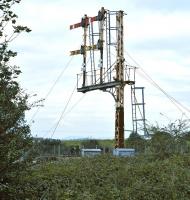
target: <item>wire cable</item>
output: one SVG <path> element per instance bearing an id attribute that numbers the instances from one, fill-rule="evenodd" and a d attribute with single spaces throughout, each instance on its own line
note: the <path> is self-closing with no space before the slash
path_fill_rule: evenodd
<path id="1" fill-rule="evenodd" d="M 64 116 L 65 118 L 64 114 L 66 115 L 71 112 L 76 105 L 78 105 L 78 104 L 83 98 L 83 96 L 80 100 L 79 98 L 79 101 L 74 104 L 69 111 L 65 114 L 65 112 L 69 104 L 76 89 L 78 85 L 78 81 L 74 88 L 63 110 L 64 111 L 62 111 L 59 119 L 55 125 L 55 127 L 53 126 L 49 129 L 50 130 L 46 132 L 49 132 L 53 129 L 51 136 L 51 139 L 55 133 L 56 129 L 58 128 L 59 124 L 63 118 Z M 87 65 L 89 63 L 90 59 L 88 59 L 87 61 Z M 46 133 L 42 136 L 44 137 L 48 134 Z M 81 77 L 78 79 L 79 82 Z"/>
<path id="2" fill-rule="evenodd" d="M 135 59 L 126 51 L 125 52 L 128 56 L 139 68 L 143 73 L 144 74 L 144 78 L 150 83 L 164 94 L 172 103 L 175 107 L 189 119 L 189 118 L 180 107 L 180 106 L 185 110 L 190 113 L 190 109 L 189 109 L 183 105 L 173 97 L 170 95 L 155 82 L 147 73 Z"/>
<path id="3" fill-rule="evenodd" d="M 86 95 L 86 92 L 82 97 L 77 100 L 65 114 L 63 114 L 62 119 L 60 120 L 63 120 L 72 110 L 73 112 L 73 110 L 83 99 Z M 54 126 L 52 126 L 48 131 L 44 131 L 46 132 L 42 137 L 45 137 L 47 134 L 47 132 L 50 132 L 53 130 Z"/>
<path id="4" fill-rule="evenodd" d="M 45 96 L 44 101 L 47 100 L 47 99 L 53 90 L 56 85 L 63 75 L 66 70 L 69 66 L 72 60 L 73 60 L 73 56 L 72 56 L 65 66 L 64 68 L 58 76 L 50 88 Z M 31 125 L 34 119 L 38 113 L 41 107 L 38 107 L 34 114 L 32 116 L 29 123 Z"/>
<path id="5" fill-rule="evenodd" d="M 66 115 L 67 115 L 80 103 L 86 95 L 86 93 L 80 98 L 78 98 L 80 99 L 76 101 L 73 105 L 65 114 Z M 65 116 L 64 115 L 64 117 L 65 117 Z"/>
<path id="6" fill-rule="evenodd" d="M 61 114 L 56 124 L 55 123 L 55 128 L 54 128 L 50 138 L 52 138 L 55 133 L 55 132 L 59 125 L 63 117 L 68 106 L 70 102 L 77 87 L 77 83 L 73 90 L 70 96 L 69 97 L 67 102 L 62 112 L 61 113 Z"/>
<path id="7" fill-rule="evenodd" d="M 189 119 L 189 118 L 184 112 L 181 108 L 182 106 L 183 108 L 183 109 L 189 112 L 184 106 L 170 95 L 159 86 L 149 75 L 148 77 L 148 75 L 145 71 L 144 72 L 142 68 L 140 68 L 146 76 L 143 77 L 150 83 L 164 94 L 172 103 L 175 107 Z"/>

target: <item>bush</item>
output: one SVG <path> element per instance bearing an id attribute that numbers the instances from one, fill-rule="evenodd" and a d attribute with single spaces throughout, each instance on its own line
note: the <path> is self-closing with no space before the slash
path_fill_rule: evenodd
<path id="1" fill-rule="evenodd" d="M 39 199 L 43 197 L 51 199 L 61 199 L 80 200 L 84 199 L 97 200 L 131 200 L 136 199 L 147 200 L 179 199 L 184 200 L 190 198 L 190 188 L 189 184 L 190 180 L 190 171 L 189 167 L 190 161 L 190 156 L 172 156 L 164 160 L 159 160 L 155 157 L 141 155 L 141 156 L 130 158 L 117 158 L 110 156 L 100 156 L 93 158 L 68 158 L 61 162 L 43 164 L 32 170 L 31 174 L 22 176 L 23 185 L 21 186 L 22 190 L 18 199 L 23 199 L 27 197 L 30 199 Z"/>

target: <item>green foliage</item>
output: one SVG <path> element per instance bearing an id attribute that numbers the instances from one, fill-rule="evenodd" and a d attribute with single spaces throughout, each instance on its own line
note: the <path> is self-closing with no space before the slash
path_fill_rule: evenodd
<path id="1" fill-rule="evenodd" d="M 130 138 L 127 138 L 125 142 L 126 142 L 126 147 L 129 148 L 134 148 L 136 152 L 140 153 L 144 153 L 147 142 L 146 140 L 142 138 L 143 137 L 138 134 L 139 133 L 134 133 L 132 132 L 129 137 Z"/>
<path id="2" fill-rule="evenodd" d="M 25 26 L 21 26 L 17 24 L 17 16 L 12 10 L 12 6 L 20 2 L 20 0 L 0 0 L 0 16 L 1 14 L 0 23 L 0 84 L 0 193 L 1 199 L 8 199 L 7 195 L 11 192 L 9 190 L 13 191 L 12 183 L 13 183 L 16 175 L 20 171 L 26 166 L 24 162 L 20 162 L 24 155 L 24 153 L 28 151 L 32 144 L 32 140 L 30 138 L 30 130 L 29 126 L 25 123 L 25 111 L 29 110 L 31 107 L 28 102 L 29 96 L 28 94 L 24 93 L 17 80 L 17 79 L 21 72 L 19 67 L 10 65 L 9 61 L 18 54 L 8 49 L 9 43 L 19 35 L 22 31 L 30 32 L 30 29 Z"/>
<path id="3" fill-rule="evenodd" d="M 148 141 L 149 153 L 154 154 L 159 158 L 162 159 L 166 157 L 168 157 L 174 154 L 182 154 L 188 152 L 190 150 L 188 142 L 189 126 L 189 125 L 188 121 L 187 121 L 178 120 L 173 123 L 171 123 L 167 126 L 160 128 L 159 126 L 155 126 L 150 128 L 151 136 L 152 134 L 150 141 Z"/>
<path id="4" fill-rule="evenodd" d="M 153 135 L 150 142 L 151 153 L 155 154 L 161 158 L 167 157 L 171 155 L 169 154 L 172 153 L 173 148 L 175 148 L 173 137 L 168 133 L 163 131 L 156 131 Z"/>
<path id="5" fill-rule="evenodd" d="M 19 187 L 17 195 L 17 199 L 47 199 L 80 200 L 84 199 L 97 200 L 135 200 L 139 199 L 144 200 L 161 200 L 166 199 L 170 200 L 174 199 L 183 200 L 189 199 L 190 195 L 190 189 L 189 185 L 190 177 L 190 168 L 189 170 L 190 158 L 189 156 L 172 156 L 164 160 L 159 160 L 155 157 L 145 156 L 139 156 L 131 158 L 116 158 L 108 155 L 91 158 L 72 158 L 66 159 L 62 162 L 47 163 L 39 166 L 33 167 L 32 173 L 23 174 L 22 179 L 19 183 Z"/>
<path id="6" fill-rule="evenodd" d="M 99 141 L 95 139 L 86 139 L 88 140 L 83 140 L 81 143 L 82 147 L 87 148 L 95 148 L 99 146 Z"/>
<path id="7" fill-rule="evenodd" d="M 91 158 L 73 157 L 67 157 L 60 160 L 38 163 L 31 166 L 29 171 L 23 171 L 22 174 L 17 175 L 17 179 L 12 184 L 12 188 L 8 190 L 10 199 L 42 199 L 84 200 L 82 199 L 97 200 L 156 200 L 160 200 L 164 199 L 173 200 L 188 200 L 190 196 L 190 189 L 189 185 L 190 179 L 190 151 L 184 151 L 184 144 L 189 144 L 189 134 L 188 129 L 180 129 L 176 130 L 179 126 L 175 124 L 162 128 L 156 127 L 152 127 L 151 138 L 146 140 L 136 134 L 131 134 L 126 141 L 127 147 L 135 147 L 138 151 L 137 155 L 133 157 L 123 158 L 113 157 L 108 154 Z M 41 142 L 47 145 L 61 145 L 65 143 L 58 140 L 45 140 Z M 70 143 L 67 141 L 64 148 L 70 152 L 72 145 L 76 147 L 76 143 Z M 100 141 L 95 141 L 95 145 L 100 144 Z M 12 173 L 13 178 L 16 172 Z M 94 141 L 91 143 L 94 145 Z"/>

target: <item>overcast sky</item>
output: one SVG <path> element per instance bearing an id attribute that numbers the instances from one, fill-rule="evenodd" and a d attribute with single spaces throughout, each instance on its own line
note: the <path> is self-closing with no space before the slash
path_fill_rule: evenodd
<path id="1" fill-rule="evenodd" d="M 158 85 L 184 105 L 190 108 L 190 78 L 190 59 L 189 55 L 190 49 L 190 1 L 186 0 L 92 0 L 71 1 L 64 0 L 28 0 L 15 7 L 15 11 L 19 16 L 20 23 L 29 26 L 33 31 L 29 34 L 23 34 L 13 42 L 12 48 L 18 52 L 18 55 L 14 62 L 21 67 L 22 73 L 19 81 L 29 94 L 37 94 L 37 97 L 31 100 L 44 98 L 55 81 L 70 60 L 69 51 L 77 49 L 81 45 L 82 37 L 81 29 L 70 31 L 69 25 L 79 22 L 83 15 L 95 16 L 102 6 L 110 10 L 124 10 L 127 14 L 124 19 L 126 60 L 132 65 L 135 65 L 134 61 L 129 58 L 128 53 L 132 56 Z M 114 138 L 115 108 L 115 104 L 113 99 L 110 94 L 97 91 L 87 93 L 77 105 L 70 111 L 73 105 L 85 94 L 75 92 L 67 110 L 59 126 L 53 136 L 53 138 Z M 69 66 L 44 103 L 44 107 L 39 110 L 31 127 L 32 134 L 38 136 L 51 137 L 53 128 L 60 116 L 76 84 L 76 74 L 81 72 L 82 56 L 76 56 L 71 61 Z M 142 77 L 142 70 L 137 70 L 137 86 L 145 86 L 146 117 L 148 122 L 152 124 L 156 122 L 160 124 L 167 124 L 171 121 L 185 117 L 165 96 Z M 126 86 L 125 105 L 125 129 L 131 129 L 131 114 L 129 90 L 129 86 Z M 35 107 L 26 115 L 29 121 L 36 111 Z"/>

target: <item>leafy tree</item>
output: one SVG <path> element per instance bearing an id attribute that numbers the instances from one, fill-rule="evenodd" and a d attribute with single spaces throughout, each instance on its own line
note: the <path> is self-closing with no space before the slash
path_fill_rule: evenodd
<path id="1" fill-rule="evenodd" d="M 169 124 L 167 125 L 169 126 L 164 127 L 163 130 L 165 130 L 169 133 L 174 137 L 175 137 L 175 140 L 179 140 L 189 132 L 189 120 L 177 120 Z"/>
<path id="2" fill-rule="evenodd" d="M 130 148 L 134 148 L 137 152 L 144 152 L 146 144 L 146 140 L 141 136 L 137 133 L 132 132 L 129 136 L 129 138 L 127 138 L 126 143 L 126 147 Z"/>
<path id="3" fill-rule="evenodd" d="M 12 66 L 10 63 L 11 59 L 15 57 L 18 54 L 8 48 L 10 42 L 11 42 L 22 32 L 29 32 L 31 31 L 28 27 L 19 25 L 17 21 L 18 16 L 12 11 L 14 5 L 20 3 L 20 0 L 0 0 L 0 195 L 2 200 L 8 198 L 5 191 L 10 189 L 11 185 L 15 178 L 12 172 L 19 172 L 24 165 L 19 160 L 29 149 L 32 144 L 30 136 L 30 129 L 25 120 L 25 111 L 29 110 L 33 105 L 29 104 L 29 95 L 25 93 L 18 83 L 17 79 L 21 71 L 18 66 Z"/>
<path id="4" fill-rule="evenodd" d="M 189 133 L 189 126 L 188 121 L 180 120 L 176 120 L 176 121 L 171 123 L 164 127 L 154 126 L 148 129 L 151 133 L 152 131 L 152 136 L 150 142 L 150 151 L 155 154 L 161 158 L 164 158 L 177 153 L 183 153 L 188 151 L 188 140 L 187 140 Z"/>
<path id="5" fill-rule="evenodd" d="M 184 139 L 190 142 L 190 131 L 186 132 L 183 136 Z"/>
<path id="6" fill-rule="evenodd" d="M 175 147 L 173 138 L 168 132 L 160 131 L 156 131 L 153 135 L 150 142 L 151 142 L 151 152 L 157 155 L 161 158 L 164 158 L 169 156 L 173 151 Z"/>
<path id="7" fill-rule="evenodd" d="M 87 140 L 83 140 L 81 143 L 81 146 L 85 148 L 94 148 L 98 147 L 98 149 L 100 145 L 99 144 L 98 140 L 94 139 L 85 139 Z"/>

